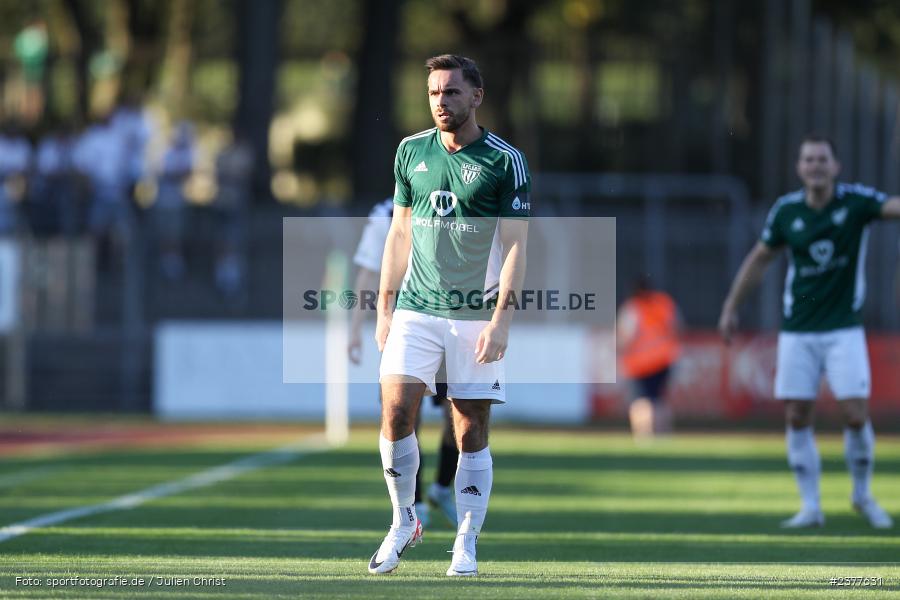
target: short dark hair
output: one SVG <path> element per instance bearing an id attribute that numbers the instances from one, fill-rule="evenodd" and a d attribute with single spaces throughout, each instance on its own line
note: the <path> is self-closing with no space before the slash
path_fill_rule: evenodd
<path id="1" fill-rule="evenodd" d="M 447 70 L 460 69 L 464 79 L 470 83 L 474 88 L 483 88 L 483 80 L 477 65 L 474 60 L 463 56 L 450 54 L 444 54 L 429 58 L 425 63 L 425 65 L 429 73 L 438 70 Z"/>
<path id="2" fill-rule="evenodd" d="M 802 139 L 798 149 L 802 148 L 803 144 L 810 143 L 821 143 L 828 144 L 833 156 L 837 159 L 837 152 L 835 143 L 830 137 L 816 133 L 807 133 Z"/>

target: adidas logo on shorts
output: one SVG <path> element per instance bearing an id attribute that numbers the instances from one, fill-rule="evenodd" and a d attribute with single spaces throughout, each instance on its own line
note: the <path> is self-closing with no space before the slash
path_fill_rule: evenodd
<path id="1" fill-rule="evenodd" d="M 491 387 L 492 390 L 500 390 L 501 388 L 500 383 L 499 385 L 499 380 L 495 380 L 495 382 Z"/>
<path id="2" fill-rule="evenodd" d="M 469 494 L 479 496 L 483 495 L 481 493 L 476 486 L 469 486 L 460 491 L 463 494 Z"/>

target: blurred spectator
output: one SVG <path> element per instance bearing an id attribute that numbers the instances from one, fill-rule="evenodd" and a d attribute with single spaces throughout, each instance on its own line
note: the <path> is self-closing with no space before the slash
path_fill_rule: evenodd
<path id="1" fill-rule="evenodd" d="M 29 192 L 29 219 L 32 231 L 37 235 L 49 236 L 63 234 L 70 236 L 77 233 L 79 219 L 76 187 L 72 171 L 72 136 L 64 124 L 51 124 L 38 142 Z"/>
<path id="2" fill-rule="evenodd" d="M 0 134 L 0 235 L 10 235 L 15 232 L 18 222 L 16 207 L 25 194 L 26 173 L 29 169 L 32 156 L 32 150 L 29 142 L 14 123 L 9 122 L 4 125 Z"/>
<path id="3" fill-rule="evenodd" d="M 252 147 L 248 141 L 237 136 L 232 142 L 221 151 L 216 160 L 216 170 L 218 193 L 215 203 L 215 208 L 221 221 L 220 230 L 220 247 L 215 269 L 216 284 L 220 291 L 227 295 L 234 295 L 241 291 L 244 283 L 244 259 L 242 251 L 246 224 L 246 209 L 248 205 L 251 189 L 254 155 Z"/>
<path id="4" fill-rule="evenodd" d="M 193 125 L 183 120 L 176 127 L 171 141 L 164 154 L 158 180 L 157 197 L 151 209 L 160 252 L 160 268 L 164 276 L 171 281 L 179 279 L 184 275 L 185 266 L 182 248 L 183 242 L 186 205 L 184 187 L 194 168 L 195 154 Z"/>
<path id="5" fill-rule="evenodd" d="M 137 98 L 129 97 L 122 101 L 115 110 L 111 118 L 111 127 L 121 136 L 126 155 L 126 177 L 131 188 L 144 177 L 146 169 L 145 164 L 147 145 L 154 131 L 151 120 Z"/>
<path id="6" fill-rule="evenodd" d="M 75 144 L 73 151 L 73 164 L 76 170 L 86 178 L 90 185 L 90 201 L 88 224 L 91 233 L 104 237 L 111 236 L 121 242 L 127 233 L 130 217 L 129 195 L 130 179 L 125 140 L 112 126 L 110 118 L 106 117 L 97 121 L 85 130 Z"/>
<path id="7" fill-rule="evenodd" d="M 671 428 L 671 412 L 663 402 L 665 388 L 671 368 L 680 354 L 679 334 L 680 320 L 675 302 L 667 293 L 652 289 L 649 279 L 642 277 L 635 282 L 632 296 L 619 309 L 617 324 L 617 344 L 621 361 L 621 370 L 631 382 L 633 389 L 629 415 L 633 436 L 638 437 L 651 437 L 655 434 L 669 432 Z"/>

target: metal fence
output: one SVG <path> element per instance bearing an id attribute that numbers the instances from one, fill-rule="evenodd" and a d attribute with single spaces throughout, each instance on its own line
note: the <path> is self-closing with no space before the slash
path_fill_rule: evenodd
<path id="1" fill-rule="evenodd" d="M 189 215 L 191 236 L 186 244 L 189 268 L 184 280 L 175 284 L 159 275 L 157 247 L 149 230 L 132 231 L 122 258 L 107 272 L 96 272 L 96 239 L 23 240 L 23 327 L 6 352 L 4 389 L 18 391 L 5 397 L 6 407 L 52 410 L 92 407 L 97 409 L 139 411 L 149 408 L 153 360 L 152 335 L 156 323 L 166 318 L 277 319 L 281 313 L 281 222 L 284 211 L 275 209 L 256 213 L 248 221 L 244 260 L 247 268 L 246 289 L 237 303 L 218 294 L 210 270 L 215 254 L 213 217 L 200 212 Z M 756 240 L 768 206 L 752 205 L 743 182 L 728 176 L 543 173 L 534 175 L 536 217 L 616 217 L 616 285 L 620 302 L 637 276 L 645 274 L 675 297 L 690 329 L 715 328 L 721 304 L 740 262 Z M 899 225 L 883 223 L 874 225 L 867 259 L 868 297 L 865 313 L 867 327 L 884 331 L 899 331 L 900 324 L 895 295 Z M 784 263 L 771 269 L 759 292 L 750 298 L 743 309 L 743 327 L 752 330 L 775 330 L 779 324 Z M 28 376 L 24 382 L 15 376 L 15 368 Z M 587 259 L 589 251 L 576 259 Z"/>
<path id="2" fill-rule="evenodd" d="M 678 302 L 689 328 L 712 328 L 716 326 L 720 308 L 740 263 L 757 239 L 769 207 L 759 204 L 751 206 L 746 186 L 738 179 L 726 176 L 648 174 L 644 175 L 607 174 L 541 174 L 535 176 L 535 204 L 544 214 L 574 217 L 584 215 L 616 217 L 618 245 L 617 285 L 620 299 L 628 292 L 629 284 L 639 275 L 648 275 L 655 285 L 670 292 Z M 868 294 L 865 316 L 867 325 L 876 329 L 896 331 L 900 328 L 896 290 L 898 224 L 878 223 L 873 228 L 869 243 L 867 266 Z M 743 326 L 752 329 L 777 329 L 780 319 L 782 283 L 786 262 L 783 258 L 768 273 L 760 289 L 746 303 L 742 312 Z"/>

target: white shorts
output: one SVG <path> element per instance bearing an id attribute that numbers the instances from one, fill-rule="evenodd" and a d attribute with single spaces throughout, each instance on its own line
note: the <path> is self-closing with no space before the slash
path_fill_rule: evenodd
<path id="1" fill-rule="evenodd" d="M 775 398 L 781 400 L 815 400 L 818 393 L 823 373 L 834 396 L 839 400 L 862 398 L 869 399 L 871 389 L 871 378 L 865 334 L 862 326 L 823 332 L 781 332 L 778 338 L 777 363 L 775 381 Z"/>
<path id="2" fill-rule="evenodd" d="M 446 357 L 448 397 L 452 399 L 489 399 L 496 403 L 505 403 L 505 378 L 504 359 L 486 364 L 478 364 L 475 360 L 475 346 L 479 335 L 489 321 L 454 320 L 401 309 L 394 312 L 391 326 L 380 364 L 380 376 L 403 375 L 415 377 L 426 384 L 431 394 L 436 394 L 435 376 L 442 362 Z"/>

